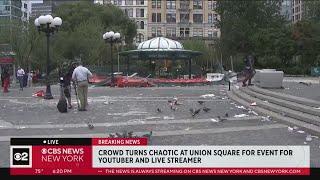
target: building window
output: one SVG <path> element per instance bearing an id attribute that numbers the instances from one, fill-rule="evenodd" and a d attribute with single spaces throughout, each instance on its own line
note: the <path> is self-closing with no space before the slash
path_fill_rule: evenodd
<path id="1" fill-rule="evenodd" d="M 174 13 L 170 14 L 167 14 L 167 23 L 171 23 L 169 22 L 173 23 L 176 23 L 176 14 Z"/>
<path id="2" fill-rule="evenodd" d="M 203 5 L 202 2 L 203 4 L 202 0 L 193 0 L 193 9 L 203 9 Z"/>
<path id="3" fill-rule="evenodd" d="M 180 8 L 183 9 L 189 9 L 189 1 L 185 1 L 187 0 L 182 1 L 180 0 Z"/>
<path id="4" fill-rule="evenodd" d="M 27 5 L 28 4 L 24 3 L 24 9 L 27 9 Z"/>
<path id="5" fill-rule="evenodd" d="M 161 0 L 152 0 L 152 8 L 155 9 L 161 9 Z"/>
<path id="6" fill-rule="evenodd" d="M 209 24 L 213 23 L 213 15 L 212 14 L 208 14 L 208 23 L 211 23 Z"/>
<path id="7" fill-rule="evenodd" d="M 161 21 L 161 13 L 152 13 L 152 22 L 156 22 L 160 23 Z"/>
<path id="8" fill-rule="evenodd" d="M 144 17 L 144 9 L 136 9 L 136 17 Z"/>
<path id="9" fill-rule="evenodd" d="M 125 5 L 133 5 L 133 0 L 125 0 Z"/>
<path id="10" fill-rule="evenodd" d="M 212 0 L 208 0 L 208 9 L 210 10 L 214 10 L 216 7 L 216 1 Z"/>
<path id="11" fill-rule="evenodd" d="M 194 14 L 193 17 L 193 22 L 196 23 L 203 23 L 203 15 L 201 14 Z"/>
<path id="12" fill-rule="evenodd" d="M 103 0 L 103 4 L 111 4 L 111 0 Z"/>
<path id="13" fill-rule="evenodd" d="M 141 21 L 140 24 L 140 29 L 144 29 L 144 21 Z"/>
<path id="14" fill-rule="evenodd" d="M 194 28 L 193 31 L 193 37 L 203 37 L 203 29 L 201 28 Z"/>
<path id="15" fill-rule="evenodd" d="M 217 38 L 218 36 L 218 32 L 217 31 L 213 31 L 213 38 Z"/>
<path id="16" fill-rule="evenodd" d="M 136 42 L 139 43 L 143 42 L 144 40 L 144 35 L 140 33 L 138 34 L 137 34 L 136 38 Z"/>
<path id="17" fill-rule="evenodd" d="M 156 27 L 152 27 L 151 29 L 152 37 L 156 37 Z"/>
<path id="18" fill-rule="evenodd" d="M 213 31 L 209 29 L 208 32 L 208 38 L 210 38 L 210 40 L 213 36 Z"/>
<path id="19" fill-rule="evenodd" d="M 133 9 L 125 9 L 125 14 L 129 17 L 133 17 Z"/>
<path id="20" fill-rule="evenodd" d="M 190 29 L 188 28 L 180 28 L 180 37 L 189 37 L 190 33 Z"/>
<path id="21" fill-rule="evenodd" d="M 114 0 L 114 4 L 117 5 L 122 5 L 122 0 Z"/>
<path id="22" fill-rule="evenodd" d="M 144 0 L 136 0 L 136 5 L 144 5 Z"/>
<path id="23" fill-rule="evenodd" d="M 176 9 L 176 0 L 167 0 L 167 9 Z"/>
<path id="24" fill-rule="evenodd" d="M 166 27 L 166 37 L 176 37 L 176 28 L 172 27 L 168 27 L 167 29 Z"/>
<path id="25" fill-rule="evenodd" d="M 189 17 L 190 15 L 189 14 L 181 13 L 180 16 L 180 22 L 185 23 L 189 23 Z"/>

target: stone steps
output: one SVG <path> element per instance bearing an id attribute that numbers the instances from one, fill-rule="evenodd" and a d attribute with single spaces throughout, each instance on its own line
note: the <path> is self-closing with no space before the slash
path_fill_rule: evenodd
<path id="1" fill-rule="evenodd" d="M 298 102 L 295 102 L 293 96 L 283 96 L 279 93 L 267 92 L 267 90 L 254 87 L 247 88 L 247 87 L 236 89 L 238 88 L 233 87 L 232 90 L 227 93 L 230 98 L 255 111 L 265 116 L 270 116 L 276 120 L 292 126 L 297 126 L 304 130 L 317 135 L 320 135 L 320 117 L 318 116 L 320 111 L 309 105 L 317 105 L 317 101 L 308 101 L 308 99 L 302 98 L 296 98 Z M 257 106 L 251 106 L 252 102 L 257 102 Z M 305 101 L 310 103 L 304 104 Z M 251 90 L 255 88 L 255 91 Z M 257 93 L 262 92 L 264 93 Z"/>

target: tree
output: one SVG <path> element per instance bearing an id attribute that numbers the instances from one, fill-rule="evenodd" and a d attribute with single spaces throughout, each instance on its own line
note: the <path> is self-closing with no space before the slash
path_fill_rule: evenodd
<path id="1" fill-rule="evenodd" d="M 221 15 L 221 20 L 217 23 L 221 30 L 221 42 L 220 47 L 222 48 L 223 52 L 232 55 L 238 53 L 246 53 L 253 50 L 253 44 L 250 38 L 258 29 L 274 27 L 278 27 L 282 26 L 285 22 L 284 17 L 280 14 L 280 10 L 281 0 L 265 1 L 257 1 L 241 0 L 237 1 L 223 0 L 217 2 L 216 12 Z"/>
<path id="2" fill-rule="evenodd" d="M 29 70 L 30 64 L 33 60 L 32 57 L 32 53 L 38 46 L 40 37 L 36 29 L 33 24 L 33 20 L 31 24 L 31 22 L 27 22 L 27 24 L 23 26 L 22 22 L 12 20 L 5 26 L 1 28 L 0 36 L 2 36 L 0 38 L 4 44 L 9 44 L 11 47 L 15 55 L 16 62 L 23 67 L 27 67 L 25 69 Z"/>

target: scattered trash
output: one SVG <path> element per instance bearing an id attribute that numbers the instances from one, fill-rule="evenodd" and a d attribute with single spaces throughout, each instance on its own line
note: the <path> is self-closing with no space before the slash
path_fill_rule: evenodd
<path id="1" fill-rule="evenodd" d="M 256 106 L 257 104 L 258 103 L 254 102 L 250 105 L 252 106 Z"/>
<path id="2" fill-rule="evenodd" d="M 112 104 L 114 103 L 112 102 L 103 102 L 103 104 L 107 105 Z"/>
<path id="3" fill-rule="evenodd" d="M 287 116 L 287 115 L 283 113 L 278 113 L 281 115 L 285 117 Z"/>
<path id="4" fill-rule="evenodd" d="M 162 110 L 158 108 L 157 109 L 158 112 L 162 112 Z"/>
<path id="5" fill-rule="evenodd" d="M 65 130 L 63 129 L 58 129 L 61 130 Z"/>
<path id="6" fill-rule="evenodd" d="M 16 129 L 25 129 L 27 127 L 19 127 Z"/>
<path id="7" fill-rule="evenodd" d="M 307 142 L 304 142 L 304 144 L 307 144 Z"/>
<path id="8" fill-rule="evenodd" d="M 302 134 L 306 132 L 305 131 L 299 130 L 297 132 Z"/>
<path id="9" fill-rule="evenodd" d="M 215 97 L 215 95 L 213 94 L 204 94 L 206 95 L 202 95 L 199 97 L 204 98 Z"/>
<path id="10" fill-rule="evenodd" d="M 296 126 L 294 126 L 293 129 L 296 130 L 299 128 Z"/>
<path id="11" fill-rule="evenodd" d="M 174 117 L 164 116 L 163 119 L 165 120 L 169 120 L 174 119 Z"/>
<path id="12" fill-rule="evenodd" d="M 190 130 L 192 128 L 189 127 L 185 129 L 183 130 Z"/>
<path id="13" fill-rule="evenodd" d="M 93 124 L 91 124 L 88 122 L 86 122 L 87 125 L 89 129 L 94 129 L 94 128 Z"/>
<path id="14" fill-rule="evenodd" d="M 313 136 L 309 135 L 306 137 L 306 141 L 310 142 L 311 140 L 312 142 L 312 137 Z"/>
<path id="15" fill-rule="evenodd" d="M 147 137 L 148 138 L 152 136 L 153 132 L 151 130 L 150 132 L 141 136 L 142 137 Z"/>
<path id="16" fill-rule="evenodd" d="M 267 103 L 269 102 L 265 100 L 263 102 Z"/>
<path id="17" fill-rule="evenodd" d="M 293 128 L 292 127 L 288 127 L 288 131 L 291 132 L 293 131 Z"/>
<path id="18" fill-rule="evenodd" d="M 212 118 L 211 119 L 210 118 L 211 122 L 215 122 L 215 123 L 220 121 Z"/>
<path id="19" fill-rule="evenodd" d="M 258 116 L 258 113 L 254 112 L 256 111 L 249 110 L 251 111 L 247 112 L 255 115 Z"/>
<path id="20" fill-rule="evenodd" d="M 41 91 L 39 91 L 32 95 L 34 97 L 43 97 L 45 93 L 42 89 Z"/>
<path id="21" fill-rule="evenodd" d="M 236 106 L 237 108 L 246 110 L 247 109 L 243 106 Z"/>
<path id="22" fill-rule="evenodd" d="M 271 121 L 270 116 L 265 116 L 267 117 L 262 116 L 262 120 L 260 121 L 270 121 L 270 119 Z"/>
<path id="23" fill-rule="evenodd" d="M 316 108 L 314 109 L 320 110 L 320 107 Z"/>
<path id="24" fill-rule="evenodd" d="M 235 85 L 236 89 L 239 89 L 240 87 L 236 85 L 236 87 Z"/>
<path id="25" fill-rule="evenodd" d="M 240 114 L 238 115 L 234 115 L 234 117 L 238 118 L 249 117 L 249 115 L 245 114 Z"/>

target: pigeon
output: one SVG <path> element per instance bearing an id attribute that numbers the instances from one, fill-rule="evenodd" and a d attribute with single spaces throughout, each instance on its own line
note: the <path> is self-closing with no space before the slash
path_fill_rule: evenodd
<path id="1" fill-rule="evenodd" d="M 227 119 L 224 118 L 219 117 L 221 116 L 217 116 L 219 120 L 219 121 L 223 121 Z"/>
<path id="2" fill-rule="evenodd" d="M 125 135 L 118 132 L 114 133 L 116 134 L 118 138 L 123 138 L 124 136 Z"/>
<path id="3" fill-rule="evenodd" d="M 207 112 L 211 110 L 210 108 L 205 107 L 204 106 L 203 111 Z"/>
<path id="4" fill-rule="evenodd" d="M 199 104 L 201 104 L 205 103 L 205 101 L 198 101 Z"/>
<path id="5" fill-rule="evenodd" d="M 123 134 L 123 138 L 126 138 L 128 135 L 127 131 L 124 131 Z"/>
<path id="6" fill-rule="evenodd" d="M 158 108 L 157 109 L 158 112 L 162 112 L 162 110 Z"/>
<path id="7" fill-rule="evenodd" d="M 229 116 L 227 112 L 225 115 L 225 117 L 228 117 Z"/>
<path id="8" fill-rule="evenodd" d="M 127 136 L 128 138 L 132 138 L 133 136 L 133 131 L 129 131 Z"/>
<path id="9" fill-rule="evenodd" d="M 193 116 L 194 116 L 200 112 L 201 110 L 202 109 L 197 109 L 197 111 L 196 109 L 192 115 Z"/>
<path id="10" fill-rule="evenodd" d="M 170 107 L 171 109 L 172 110 L 174 111 L 177 110 L 177 108 L 172 106 Z"/>
<path id="11" fill-rule="evenodd" d="M 110 133 L 109 134 L 110 139 L 111 138 L 115 138 L 115 135 Z"/>
<path id="12" fill-rule="evenodd" d="M 147 138 L 151 137 L 152 133 L 152 131 L 151 131 L 148 133 L 141 136 L 143 137 L 147 137 Z"/>
<path id="13" fill-rule="evenodd" d="M 88 122 L 86 122 L 87 125 L 89 129 L 94 129 L 94 128 L 93 124 L 91 124 Z"/>
<path id="14" fill-rule="evenodd" d="M 194 112 L 196 110 L 192 108 L 189 109 L 190 112 Z"/>

